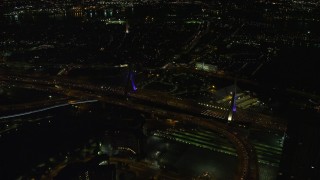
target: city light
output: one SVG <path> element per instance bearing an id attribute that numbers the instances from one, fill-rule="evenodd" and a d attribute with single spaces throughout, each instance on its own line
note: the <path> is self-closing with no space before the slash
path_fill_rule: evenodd
<path id="1" fill-rule="evenodd" d="M 320 75 L 317 64 L 320 58 L 320 19 L 319 12 L 320 2 L 307 0 L 280 1 L 268 0 L 250 2 L 242 1 L 203 1 L 181 0 L 177 1 L 145 0 L 117 0 L 37 1 L 3 0 L 0 4 L 0 145 L 3 153 L 0 157 L 0 179 L 90 179 L 101 178 L 113 180 L 121 177 L 137 179 L 241 179 L 245 180 L 268 179 L 320 179 L 319 173 L 315 173 L 320 162 L 319 139 L 320 88 L 316 80 Z"/>

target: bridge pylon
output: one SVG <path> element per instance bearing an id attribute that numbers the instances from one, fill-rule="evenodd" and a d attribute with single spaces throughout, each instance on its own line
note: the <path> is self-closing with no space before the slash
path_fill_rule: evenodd
<path id="1" fill-rule="evenodd" d="M 228 123 L 232 121 L 233 121 L 233 117 L 236 111 L 236 94 L 237 82 L 235 78 L 234 84 L 234 88 L 232 93 L 232 97 L 229 110 L 228 119 L 227 118 L 228 122 Z"/>
<path id="2" fill-rule="evenodd" d="M 128 92 L 132 90 L 133 91 L 137 91 L 137 87 L 134 80 L 134 73 L 133 68 L 131 64 L 129 64 L 129 69 L 127 77 L 126 85 L 125 86 L 125 94 L 127 95 Z"/>

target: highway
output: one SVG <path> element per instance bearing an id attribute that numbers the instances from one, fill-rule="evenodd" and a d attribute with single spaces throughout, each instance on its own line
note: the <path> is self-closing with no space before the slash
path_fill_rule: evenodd
<path id="1" fill-rule="evenodd" d="M 0 76 L 0 81 L 2 78 L 5 82 L 3 84 L 8 83 L 6 84 L 12 85 L 13 82 L 22 83 L 24 88 L 27 83 L 29 88 L 43 91 L 63 94 L 67 94 L 67 97 L 70 97 L 72 92 L 67 89 L 81 89 L 84 91 L 88 92 L 88 91 L 101 93 L 103 95 L 114 95 L 118 96 L 123 97 L 125 89 L 123 87 L 109 86 L 101 86 L 93 85 L 89 83 L 66 78 L 62 81 L 55 78 L 56 77 L 51 77 L 45 80 L 38 77 L 32 77 L 8 76 L 6 77 Z M 191 100 L 181 99 L 168 95 L 168 94 L 150 90 L 140 89 L 136 92 L 129 92 L 127 96 L 137 99 L 152 103 L 160 104 L 173 107 L 173 108 L 198 115 L 208 118 L 219 119 L 223 121 L 225 120 L 229 110 L 222 106 L 217 105 L 215 106 L 209 107 L 197 102 Z M 263 114 L 255 112 L 251 112 L 237 107 L 237 111 L 234 116 L 234 122 L 241 124 L 250 124 L 254 127 L 279 131 L 284 133 L 286 130 L 286 124 L 282 120 Z M 54 86 L 57 88 L 50 88 L 47 86 Z M 77 97 L 81 96 L 81 91 L 80 93 Z M 67 88 L 60 88 L 65 87 Z"/>
<path id="2" fill-rule="evenodd" d="M 239 161 L 238 171 L 235 179 L 258 179 L 258 168 L 256 155 L 252 146 L 242 137 L 231 129 L 227 124 L 215 121 L 209 118 L 202 117 L 201 112 L 202 110 L 200 106 L 194 106 L 193 102 L 172 97 L 165 94 L 152 91 L 141 90 L 134 92 L 129 92 L 126 98 L 124 88 L 120 87 L 112 87 L 96 86 L 88 83 L 78 82 L 75 80 L 49 78 L 43 79 L 39 77 L 4 76 L 0 76 L 0 81 L 10 82 L 9 84 L 15 83 L 23 88 L 40 86 L 43 91 L 47 90 L 51 92 L 57 90 L 57 93 L 61 93 L 74 98 L 82 99 L 85 97 L 90 98 L 111 104 L 122 106 L 148 113 L 154 114 L 159 116 L 168 117 L 195 124 L 202 127 L 209 129 L 223 135 L 235 146 Z M 50 108 L 55 108 L 63 106 L 70 105 L 69 103 L 58 105 L 56 105 Z M 51 107 L 47 107 L 40 110 L 46 110 Z M 35 110 L 36 112 L 39 112 L 39 110 Z M 84 101 L 79 101 L 80 103 Z"/>

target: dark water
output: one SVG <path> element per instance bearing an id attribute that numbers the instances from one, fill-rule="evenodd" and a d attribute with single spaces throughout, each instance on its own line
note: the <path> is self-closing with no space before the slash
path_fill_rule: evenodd
<path id="1" fill-rule="evenodd" d="M 318 84 L 318 77 L 320 77 L 320 73 L 318 63 L 320 58 L 319 49 L 315 48 L 285 48 L 281 50 L 279 56 L 270 63 L 265 65 L 261 70 L 258 75 L 259 81 L 276 86 L 288 88 L 294 88 L 307 91 L 313 93 L 313 92 L 320 93 L 320 87 Z"/>
<path id="2" fill-rule="evenodd" d="M 130 122 L 121 119 L 129 117 L 132 119 L 138 118 L 138 113 L 130 110 L 116 107 L 98 104 L 88 107 L 84 110 L 80 111 L 72 107 L 66 107 L 26 117 L 25 116 L 25 121 L 29 118 L 34 119 L 41 117 L 53 116 L 36 122 L 26 122 L 22 126 L 18 127 L 18 131 L 9 131 L 11 132 L 1 134 L 0 141 L 0 175 L 1 179 L 13 179 L 23 175 L 35 174 L 34 168 L 38 165 L 48 161 L 49 157 L 54 157 L 61 161 L 63 161 L 66 154 L 72 152 L 78 148 L 82 148 L 87 145 L 90 139 L 97 141 L 101 141 L 106 130 L 123 128 L 121 129 L 129 129 L 139 122 L 135 120 Z"/>

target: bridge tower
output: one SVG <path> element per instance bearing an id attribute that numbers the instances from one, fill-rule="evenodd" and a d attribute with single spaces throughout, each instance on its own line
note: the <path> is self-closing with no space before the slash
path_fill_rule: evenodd
<path id="1" fill-rule="evenodd" d="M 228 116 L 228 120 L 227 118 L 228 122 L 229 122 L 233 121 L 233 117 L 236 111 L 236 94 L 237 82 L 235 78 L 234 85 L 234 89 L 232 93 L 232 99 L 230 105 L 229 113 Z"/>
<path id="2" fill-rule="evenodd" d="M 135 84 L 134 77 L 134 73 L 132 69 L 133 69 L 131 62 L 129 65 L 129 69 L 127 77 L 127 79 L 125 87 L 125 94 L 127 94 L 130 89 L 134 91 L 138 90 L 137 89 L 136 85 Z"/>
<path id="3" fill-rule="evenodd" d="M 128 20 L 126 23 L 126 28 L 125 33 L 128 34 L 129 34 L 129 28 L 130 26 Z"/>

